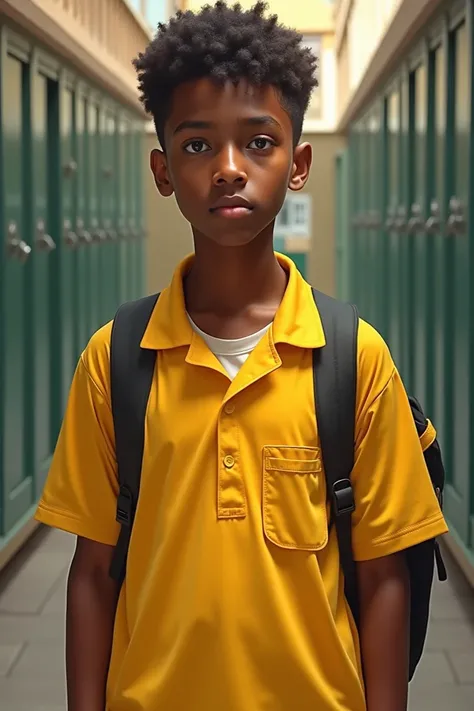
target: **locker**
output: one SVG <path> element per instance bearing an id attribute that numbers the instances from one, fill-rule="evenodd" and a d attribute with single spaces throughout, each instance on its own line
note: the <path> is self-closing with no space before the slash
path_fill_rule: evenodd
<path id="1" fill-rule="evenodd" d="M 428 284 L 433 278 L 428 269 L 428 242 L 425 230 L 426 218 L 426 152 L 428 109 L 427 84 L 428 80 L 427 65 L 421 62 L 410 75 L 410 105 L 409 170 L 408 174 L 409 188 L 410 217 L 407 225 L 408 263 L 407 286 L 410 290 L 411 312 L 409 336 L 409 358 L 412 373 L 411 392 L 422 402 L 424 407 L 429 407 L 427 389 L 429 324 L 428 315 Z"/>
<path id="2" fill-rule="evenodd" d="M 57 83 L 43 72 L 39 64 L 32 75 L 31 99 L 32 149 L 33 245 L 31 258 L 33 270 L 29 330 L 31 334 L 31 351 L 34 355 L 31 366 L 33 396 L 30 411 L 34 419 L 33 442 L 34 457 L 30 464 L 35 477 L 35 495 L 39 495 L 46 477 L 53 448 L 53 389 L 58 388 L 57 373 L 53 372 L 51 365 L 53 358 L 53 331 L 50 290 L 54 264 L 53 255 L 57 248 L 56 241 L 53 237 L 53 211 L 57 208 L 50 187 L 55 155 L 50 145 L 50 121 L 55 119 L 51 114 L 50 98 L 51 86 Z"/>
<path id="3" fill-rule="evenodd" d="M 466 215 L 469 180 L 469 139 L 471 104 L 468 67 L 470 61 L 467 25 L 463 23 L 451 32 L 449 39 L 450 45 L 448 83 L 452 88 L 448 96 L 448 134 L 452 134 L 452 149 L 447 174 L 448 181 L 449 211 L 446 228 L 448 245 L 448 257 L 445 267 L 449 272 L 448 292 L 448 312 L 451 325 L 446 340 L 446 356 L 452 384 L 445 394 L 449 397 L 448 406 L 451 416 L 445 419 L 451 444 L 448 462 L 450 478 L 446 499 L 446 508 L 449 518 L 456 524 L 456 529 L 464 542 L 469 544 L 470 532 L 470 440 L 469 401 L 470 391 L 468 379 L 470 375 L 469 352 L 469 246 Z"/>
<path id="4" fill-rule="evenodd" d="M 27 321 L 26 304 L 31 251 L 31 233 L 28 229 L 28 211 L 30 207 L 25 200 L 25 190 L 28 178 L 27 164 L 29 67 L 22 59 L 9 53 L 7 33 L 3 30 L 1 42 L 2 140 L 1 144 L 3 192 L 2 196 L 3 230 L 4 239 L 0 265 L 1 305 L 0 324 L 1 332 L 0 391 L 2 395 L 0 427 L 1 448 L 0 471 L 1 482 L 0 501 L 0 536 L 6 536 L 19 523 L 33 503 L 33 479 L 31 470 L 27 469 L 26 450 L 28 446 L 26 409 L 27 397 L 25 375 L 30 364 L 27 351 Z"/>
<path id="5" fill-rule="evenodd" d="M 75 147 L 75 107 L 76 103 L 75 92 L 65 77 L 60 81 L 57 120 L 59 127 L 59 174 L 58 191 L 60 208 L 59 221 L 58 260 L 59 273 L 57 298 L 59 311 L 58 318 L 61 361 L 58 368 L 61 373 L 61 418 L 64 412 L 74 371 L 77 363 L 77 273 L 76 264 L 79 242 L 75 227 L 76 221 L 75 213 L 78 165 L 74 151 Z M 52 85 L 53 103 L 56 104 L 57 85 Z"/>
<path id="6" fill-rule="evenodd" d="M 409 131 L 409 115 L 410 95 L 409 76 L 405 66 L 400 75 L 401 114 L 400 119 L 400 162 L 399 185 L 399 202 L 396 226 L 398 240 L 399 262 L 398 280 L 399 288 L 399 359 L 397 363 L 408 391 L 413 392 L 413 296 L 414 258 L 413 241 L 408 239 L 407 231 L 409 194 L 409 169 L 410 154 Z"/>
<path id="7" fill-rule="evenodd" d="M 75 211 L 76 215 L 76 232 L 78 240 L 77 246 L 76 265 L 77 271 L 76 275 L 77 281 L 77 348 L 76 357 L 77 359 L 87 343 L 92 331 L 91 322 L 91 309 L 90 300 L 91 296 L 90 277 L 90 270 L 92 237 L 89 225 L 86 225 L 87 219 L 87 198 L 89 167 L 88 163 L 89 157 L 87 124 L 88 116 L 88 102 L 85 92 L 82 88 L 76 93 L 75 152 L 77 167 L 77 186 Z"/>
<path id="8" fill-rule="evenodd" d="M 100 177 L 101 183 L 100 206 L 102 237 L 100 256 L 100 303 L 101 309 L 100 316 L 101 324 L 107 323 L 114 315 L 118 299 L 118 263 L 117 236 L 117 216 L 115 211 L 117 207 L 116 192 L 117 170 L 117 157 L 115 146 L 116 119 L 111 109 L 107 106 L 102 109 L 100 120 Z"/>
<path id="9" fill-rule="evenodd" d="M 120 119 L 117 140 L 117 147 L 119 160 L 118 167 L 118 196 L 119 224 L 118 232 L 119 238 L 118 248 L 119 252 L 119 300 L 121 304 L 130 299 L 131 289 L 130 269 L 132 252 L 131 241 L 134 225 L 132 220 L 133 176 L 131 169 L 130 147 L 131 147 L 130 121 L 122 115 Z"/>
<path id="10" fill-rule="evenodd" d="M 387 235 L 389 250 L 388 297 L 391 305 L 390 322 L 387 331 L 388 339 L 395 362 L 399 365 L 401 358 L 401 318 L 400 311 L 402 303 L 401 298 L 401 263 L 399 247 L 399 218 L 401 171 L 401 141 L 400 128 L 401 114 L 400 91 L 398 85 L 387 98 L 387 109 L 386 113 L 387 127 L 387 154 L 386 159 L 387 182 L 386 205 L 385 211 L 386 217 L 385 227 Z"/>
<path id="11" fill-rule="evenodd" d="M 100 138 L 99 129 L 100 111 L 95 96 L 90 96 L 88 101 L 87 144 L 87 189 L 86 198 L 87 226 L 92 238 L 92 243 L 88 246 L 89 254 L 89 280 L 90 332 L 95 332 L 102 325 L 101 280 L 100 274 L 101 262 L 101 253 L 106 234 L 99 226 L 100 212 L 100 197 L 103 181 L 99 179 L 100 165 Z"/>
<path id="12" fill-rule="evenodd" d="M 138 298 L 145 294 L 145 254 L 147 234 L 145 223 L 145 217 L 143 185 L 143 152 L 144 148 L 143 135 L 143 124 L 138 121 L 134 121 L 132 130 L 133 150 L 133 169 L 134 183 L 133 188 L 135 221 L 137 225 L 137 233 L 138 237 L 133 243 L 134 256 L 132 262 L 133 275 L 132 280 L 132 294 L 133 298 Z"/>
<path id="13" fill-rule="evenodd" d="M 434 110 L 428 114 L 433 118 L 433 128 L 430 136 L 429 153 L 432 169 L 429 173 L 430 177 L 430 193 L 429 214 L 427 222 L 427 238 L 433 243 L 434 259 L 432 289 L 434 324 L 434 364 L 433 387 L 433 419 L 437 426 L 441 446 L 446 457 L 447 452 L 445 410 L 446 371 L 445 362 L 445 335 L 448 329 L 446 303 L 446 256 L 447 242 L 445 234 L 445 189 L 444 182 L 445 172 L 447 100 L 446 64 L 447 58 L 446 45 L 444 41 L 432 49 L 430 64 L 432 77 L 431 84 L 432 98 L 430 104 Z"/>

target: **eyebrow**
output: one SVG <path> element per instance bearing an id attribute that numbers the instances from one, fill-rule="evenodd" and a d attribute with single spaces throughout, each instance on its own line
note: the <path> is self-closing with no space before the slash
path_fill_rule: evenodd
<path id="1" fill-rule="evenodd" d="M 268 114 L 263 116 L 258 116 L 247 118 L 241 121 L 242 124 L 252 126 L 272 126 L 281 129 L 281 126 L 278 121 Z M 185 120 L 177 126 L 174 132 L 175 136 L 178 133 L 188 129 L 209 129 L 214 127 L 217 125 L 212 122 L 196 120 Z"/>

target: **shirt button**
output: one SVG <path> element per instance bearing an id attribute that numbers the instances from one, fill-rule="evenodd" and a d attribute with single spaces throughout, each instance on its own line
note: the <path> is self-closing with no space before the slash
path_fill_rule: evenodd
<path id="1" fill-rule="evenodd" d="M 225 406 L 224 411 L 227 415 L 231 415 L 234 413 L 235 409 L 235 405 L 231 403 L 227 403 Z"/>
<path id="2" fill-rule="evenodd" d="M 225 467 L 230 469 L 231 468 L 234 466 L 235 462 L 234 458 L 230 455 L 228 455 L 224 457 L 224 463 Z"/>

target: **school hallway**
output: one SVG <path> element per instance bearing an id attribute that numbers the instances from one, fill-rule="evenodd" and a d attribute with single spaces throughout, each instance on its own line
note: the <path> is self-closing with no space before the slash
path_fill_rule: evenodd
<path id="1" fill-rule="evenodd" d="M 73 538 L 59 532 L 40 531 L 7 569 L 0 574 L 0 708 L 6 711 L 65 711 L 63 646 L 66 574 L 73 548 Z M 456 567 L 448 559 L 450 578 L 448 583 L 435 586 L 433 612 L 426 652 L 411 691 L 410 711 L 471 711 L 474 707 L 474 593 Z"/>

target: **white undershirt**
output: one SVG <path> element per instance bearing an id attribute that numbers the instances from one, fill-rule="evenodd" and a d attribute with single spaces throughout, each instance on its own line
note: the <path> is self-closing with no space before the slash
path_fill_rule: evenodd
<path id="1" fill-rule="evenodd" d="M 229 340 L 214 337 L 202 331 L 193 321 L 188 314 L 188 318 L 193 329 L 205 342 L 211 351 L 216 357 L 222 365 L 232 380 L 233 380 L 249 356 L 269 329 L 271 324 L 268 325 L 258 332 L 242 338 Z"/>

